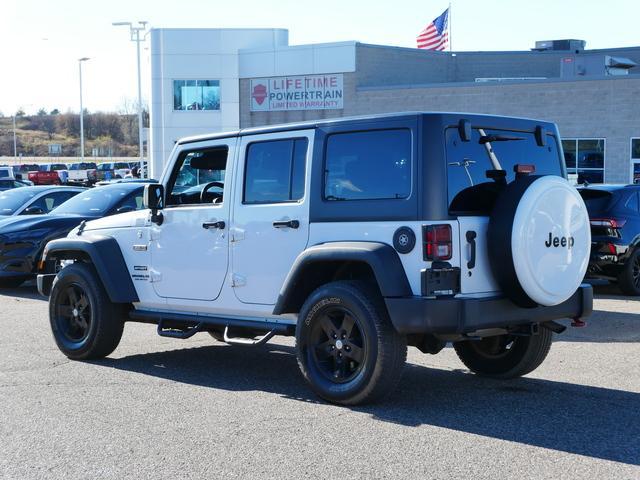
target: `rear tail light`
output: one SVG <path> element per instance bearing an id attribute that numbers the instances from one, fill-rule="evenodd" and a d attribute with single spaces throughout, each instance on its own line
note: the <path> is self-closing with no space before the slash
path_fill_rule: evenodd
<path id="1" fill-rule="evenodd" d="M 595 218 L 590 220 L 591 227 L 592 226 L 610 228 L 614 229 L 623 227 L 627 221 L 625 219 L 603 218 Z"/>
<path id="2" fill-rule="evenodd" d="M 429 225 L 423 226 L 423 259 L 429 261 L 439 261 L 450 260 L 452 256 L 452 230 L 450 225 L 446 224 L 439 224 L 437 225 Z"/>
<path id="3" fill-rule="evenodd" d="M 610 243 L 606 244 L 609 253 L 614 255 L 617 254 L 617 250 L 615 245 L 611 243 Z"/>

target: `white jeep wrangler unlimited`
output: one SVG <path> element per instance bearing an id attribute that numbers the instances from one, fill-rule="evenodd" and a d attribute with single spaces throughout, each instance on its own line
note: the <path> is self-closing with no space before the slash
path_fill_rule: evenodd
<path id="1" fill-rule="evenodd" d="M 49 242 L 43 254 L 43 270 L 37 281 L 40 292 L 49 296 L 50 324 L 59 349 L 71 359 L 93 359 L 107 356 L 119 345 L 125 320 L 157 324 L 160 335 L 185 339 L 200 331 L 231 344 L 262 344 L 275 335 L 295 335 L 300 370 L 314 392 L 328 401 L 344 404 L 371 402 L 389 392 L 399 380 L 408 345 L 435 355 L 450 341 L 461 360 L 473 373 L 506 379 L 527 374 L 541 364 L 550 349 L 553 333 L 565 330 L 555 319 L 570 318 L 578 325 L 592 310 L 592 287 L 581 284 L 589 260 L 590 232 L 587 210 L 579 194 L 568 184 L 558 131 L 554 124 L 531 120 L 469 114 L 407 113 L 264 127 L 184 139 L 177 143 L 160 183 L 145 186 L 145 209 L 84 223 L 65 238 Z"/>

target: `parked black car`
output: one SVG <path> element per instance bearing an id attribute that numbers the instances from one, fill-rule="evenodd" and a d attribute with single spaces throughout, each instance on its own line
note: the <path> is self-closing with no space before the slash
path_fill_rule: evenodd
<path id="1" fill-rule="evenodd" d="M 142 208 L 143 183 L 126 183 L 95 188 L 82 192 L 53 210 L 49 214 L 33 216 L 14 216 L 0 221 L 0 287 L 16 287 L 36 275 L 37 264 L 48 241 L 65 236 L 84 220 L 90 220 L 118 213 L 133 211 Z"/>
<path id="2" fill-rule="evenodd" d="M 599 278 L 611 280 L 617 282 L 622 292 L 628 295 L 640 295 L 640 185 L 589 185 L 578 189 L 586 204 L 590 218 L 592 238 L 591 256 L 587 277 L 592 278 Z"/>

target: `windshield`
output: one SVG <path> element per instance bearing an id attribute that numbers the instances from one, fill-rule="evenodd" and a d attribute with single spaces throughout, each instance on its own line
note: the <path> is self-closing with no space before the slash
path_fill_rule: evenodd
<path id="1" fill-rule="evenodd" d="M 24 188 L 11 189 L 13 190 L 4 191 L 0 193 L 0 215 L 12 215 L 23 205 L 30 199 L 35 196 L 37 192 L 35 190 Z"/>
<path id="2" fill-rule="evenodd" d="M 81 193 L 62 204 L 61 206 L 52 210 L 51 214 L 73 214 L 89 216 L 101 216 L 105 214 L 115 206 L 119 202 L 133 192 L 130 188 L 95 188 Z"/>
<path id="3" fill-rule="evenodd" d="M 591 215 L 605 212 L 610 204 L 612 197 L 612 193 L 604 190 L 600 190 L 578 189 L 579 192 L 585 202 L 589 214 Z"/>

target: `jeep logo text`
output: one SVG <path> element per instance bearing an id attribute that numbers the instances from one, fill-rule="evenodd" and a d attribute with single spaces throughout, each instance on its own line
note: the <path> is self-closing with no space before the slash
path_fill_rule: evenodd
<path id="1" fill-rule="evenodd" d="M 552 246 L 555 247 L 568 247 L 570 250 L 573 246 L 575 241 L 573 236 L 565 237 L 567 236 L 557 237 L 553 237 L 550 231 L 548 240 L 544 242 L 546 247 L 549 248 Z"/>

